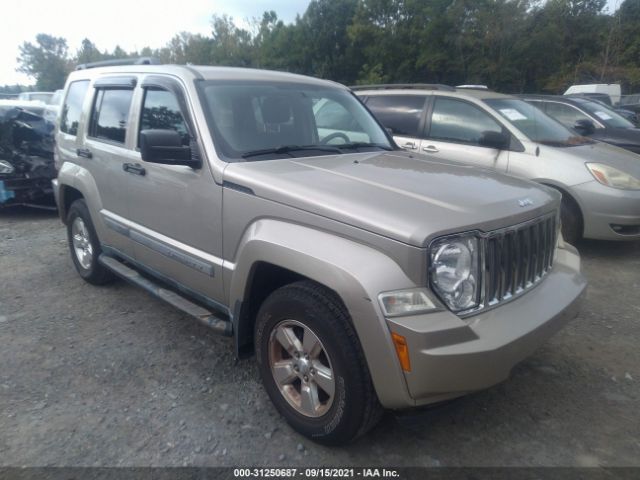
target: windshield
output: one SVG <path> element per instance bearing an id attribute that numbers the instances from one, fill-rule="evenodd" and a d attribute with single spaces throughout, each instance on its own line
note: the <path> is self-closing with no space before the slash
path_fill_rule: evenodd
<path id="1" fill-rule="evenodd" d="M 567 147 L 588 144 L 593 142 L 587 138 L 577 135 L 555 120 L 548 116 L 535 106 L 531 105 L 520 99 L 504 98 L 496 98 L 494 99 L 486 99 L 483 101 L 519 130 L 532 141 L 552 146 Z"/>
<path id="2" fill-rule="evenodd" d="M 609 128 L 635 128 L 635 126 L 629 121 L 607 106 L 599 102 L 585 100 L 580 102 L 580 107 L 592 115 Z"/>
<path id="3" fill-rule="evenodd" d="M 199 87 L 218 152 L 228 160 L 257 160 L 303 156 L 333 155 L 357 151 L 388 150 L 393 148 L 385 132 L 357 99 L 347 90 L 328 87 L 289 83 L 204 81 Z"/>

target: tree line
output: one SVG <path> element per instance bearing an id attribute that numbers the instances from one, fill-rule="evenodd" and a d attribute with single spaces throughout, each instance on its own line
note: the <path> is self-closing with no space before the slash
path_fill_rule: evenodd
<path id="1" fill-rule="evenodd" d="M 283 22 L 274 11 L 268 11 L 243 29 L 227 15 L 212 15 L 210 35 L 183 32 L 175 36 L 162 48 L 128 52 L 119 47 L 110 52 L 101 50 L 89 39 L 85 39 L 75 53 L 70 52 L 66 39 L 45 34 L 37 35 L 35 43 L 25 41 L 20 48 L 17 70 L 35 78 L 37 90 L 54 90 L 63 86 L 66 76 L 78 64 L 122 57 L 155 56 L 165 63 L 237 66 L 282 70 L 334 80 L 345 84 L 406 83 L 485 84 L 496 90 L 510 93 L 533 92 L 561 93 L 567 86 L 576 83 L 622 83 L 625 92 L 640 91 L 640 0 L 625 0 L 614 13 L 605 12 L 606 0 L 312 0 L 305 12 L 290 23 Z"/>

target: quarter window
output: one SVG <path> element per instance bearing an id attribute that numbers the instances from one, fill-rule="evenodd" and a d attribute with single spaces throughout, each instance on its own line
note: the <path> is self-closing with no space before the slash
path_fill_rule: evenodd
<path id="1" fill-rule="evenodd" d="M 96 95 L 90 130 L 90 136 L 100 139 L 123 144 L 125 142 L 126 132 L 133 91 L 130 89 L 98 89 Z"/>
<path id="2" fill-rule="evenodd" d="M 181 135 L 183 145 L 189 145 L 190 138 L 187 127 L 176 97 L 173 93 L 165 90 L 148 89 L 145 94 L 140 125 L 140 130 L 158 129 L 169 130 L 175 130 Z"/>
<path id="3" fill-rule="evenodd" d="M 371 96 L 367 102 L 367 106 L 384 126 L 390 129 L 394 135 L 414 137 L 420 137 L 419 130 L 426 98 L 425 96 L 411 95 L 390 95 L 388 96 Z"/>
<path id="4" fill-rule="evenodd" d="M 77 81 L 70 84 L 66 98 L 63 106 L 60 124 L 60 130 L 65 133 L 72 135 L 77 135 L 78 128 L 82 107 L 89 83 L 88 79 L 83 81 Z"/>
<path id="5" fill-rule="evenodd" d="M 487 132 L 503 133 L 502 126 L 490 116 L 475 106 L 462 101 L 446 98 L 436 98 L 433 111 L 429 136 L 433 139 L 482 146 L 482 140 Z"/>

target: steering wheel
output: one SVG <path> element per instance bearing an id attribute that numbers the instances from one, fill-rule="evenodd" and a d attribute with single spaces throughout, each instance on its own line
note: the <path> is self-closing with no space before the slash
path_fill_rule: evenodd
<path id="1" fill-rule="evenodd" d="M 344 143 L 349 143 L 350 141 L 349 137 L 343 133 L 341 132 L 335 132 L 331 134 L 330 134 L 322 139 L 319 143 L 324 145 L 329 143 L 332 139 L 340 138 L 344 140 Z"/>

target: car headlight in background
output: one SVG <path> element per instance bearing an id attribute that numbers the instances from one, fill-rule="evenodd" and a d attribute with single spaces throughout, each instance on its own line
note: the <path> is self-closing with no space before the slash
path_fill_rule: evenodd
<path id="1" fill-rule="evenodd" d="M 608 165 L 597 163 L 585 163 L 586 167 L 598 182 L 607 186 L 620 189 L 631 190 L 640 189 L 640 180 L 639 180 L 631 175 Z"/>
<path id="2" fill-rule="evenodd" d="M 9 174 L 13 173 L 15 169 L 14 168 L 10 163 L 4 160 L 0 160 L 0 174 Z"/>
<path id="3" fill-rule="evenodd" d="M 464 237 L 456 237 L 444 238 L 435 242 L 431 245 L 430 260 L 430 278 L 433 289 L 452 311 L 459 312 L 477 307 L 479 303 L 480 284 L 479 279 L 479 239 L 472 235 Z"/>

